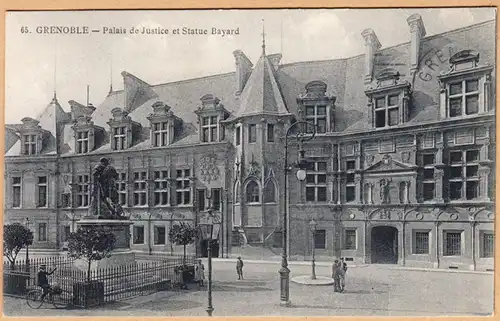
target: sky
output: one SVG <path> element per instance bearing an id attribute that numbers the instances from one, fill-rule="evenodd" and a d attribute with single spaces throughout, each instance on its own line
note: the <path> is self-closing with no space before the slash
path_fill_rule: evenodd
<path id="1" fill-rule="evenodd" d="M 496 18 L 496 11 L 492 8 L 445 8 L 440 9 L 340 9 L 246 10 L 174 11 L 113 11 L 9 12 L 6 19 L 6 79 L 5 124 L 19 123 L 24 116 L 37 117 L 51 101 L 55 88 L 59 102 L 65 110 L 69 111 L 68 100 L 87 103 L 87 85 L 89 85 L 89 101 L 97 106 L 104 100 L 112 83 L 114 91 L 123 89 L 122 70 L 131 73 L 151 85 L 235 71 L 233 50 L 241 49 L 254 64 L 261 54 L 263 24 L 265 28 L 266 54 L 283 53 L 282 63 L 344 58 L 364 54 L 364 42 L 360 32 L 371 27 L 376 33 L 383 48 L 410 41 L 410 30 L 406 20 L 412 13 L 418 13 L 422 16 L 428 36 Z M 39 34 L 36 28 L 45 26 L 69 26 L 101 30 L 100 32 L 80 35 L 54 34 Z M 143 27 L 169 29 L 169 34 L 130 34 L 130 29 Z M 180 35 L 172 34 L 175 29 L 184 27 L 192 29 L 208 29 L 208 35 Z M 239 30 L 239 35 L 211 35 L 212 28 Z M 125 28 L 127 34 L 102 34 L 105 28 Z"/>

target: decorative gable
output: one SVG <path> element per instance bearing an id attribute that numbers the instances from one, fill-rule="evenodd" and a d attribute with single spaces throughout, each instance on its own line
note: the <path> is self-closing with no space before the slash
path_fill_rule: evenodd
<path id="1" fill-rule="evenodd" d="M 35 155 L 40 154 L 43 144 L 42 146 L 43 139 L 46 133 L 39 124 L 39 121 L 34 119 L 30 117 L 26 117 L 21 120 L 22 124 L 19 128 L 19 132 L 21 139 L 21 155 Z"/>
<path id="2" fill-rule="evenodd" d="M 455 54 L 449 59 L 450 69 L 446 72 L 442 72 L 438 78 L 440 85 L 440 114 L 441 118 L 445 118 L 462 117 L 472 115 L 480 114 L 494 109 L 494 100 L 492 97 L 492 76 L 493 66 L 479 64 L 480 54 L 472 50 L 464 50 Z"/>
<path id="3" fill-rule="evenodd" d="M 316 127 L 316 133 L 325 133 L 334 131 L 334 113 L 336 97 L 333 95 L 327 93 L 327 84 L 321 81 L 312 81 L 305 85 L 306 93 L 300 94 L 297 100 L 299 117 L 314 124 Z"/>
<path id="4" fill-rule="evenodd" d="M 110 126 L 110 132 L 111 150 L 123 150 L 129 148 L 133 145 L 133 139 L 138 138 L 141 132 L 142 126 L 138 123 L 132 120 L 130 116 L 128 116 L 128 112 L 117 107 L 111 111 L 113 119 L 112 117 L 107 124 Z"/>
<path id="5" fill-rule="evenodd" d="M 412 92 L 410 83 L 406 80 L 400 80 L 401 76 L 399 72 L 393 69 L 389 68 L 380 72 L 376 77 L 376 81 L 374 85 L 370 85 L 365 91 L 365 93 L 369 99 L 368 106 L 371 111 L 371 120 L 373 128 L 386 128 L 405 123 L 409 120 L 409 115 L 410 101 Z"/>
<path id="6" fill-rule="evenodd" d="M 229 112 L 224 108 L 219 99 L 211 94 L 206 94 L 200 98 L 202 104 L 195 112 L 198 116 L 198 122 L 200 126 L 199 130 L 201 142 L 216 142 L 224 139 L 224 128 L 221 123 L 223 121 L 229 116 Z"/>
<path id="7" fill-rule="evenodd" d="M 365 173 L 376 172 L 387 172 L 408 171 L 412 171 L 417 169 L 417 166 L 405 164 L 396 160 L 392 159 L 390 155 L 387 154 L 382 157 L 382 159 L 369 167 L 365 171 Z"/>
<path id="8" fill-rule="evenodd" d="M 160 147 L 169 145 L 174 142 L 176 129 L 182 125 L 182 121 L 174 115 L 169 106 L 161 101 L 158 101 L 152 104 L 153 113 L 150 114 L 147 119 L 150 121 L 150 129 L 151 145 L 155 147 Z"/>
<path id="9" fill-rule="evenodd" d="M 97 137 L 103 138 L 104 134 L 104 128 L 95 125 L 92 119 L 92 115 L 96 108 L 91 104 L 85 106 L 73 100 L 69 101 L 71 109 L 71 118 L 74 124 L 71 128 L 73 129 L 74 133 L 74 146 L 73 146 L 75 153 L 80 154 L 89 152 L 95 149 L 96 145 L 98 144 Z"/>

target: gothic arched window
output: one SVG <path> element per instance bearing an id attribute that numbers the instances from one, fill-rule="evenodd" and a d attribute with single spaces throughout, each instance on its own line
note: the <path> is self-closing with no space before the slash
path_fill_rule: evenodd
<path id="1" fill-rule="evenodd" d="M 264 189 L 263 197 L 265 203 L 272 203 L 276 202 L 276 188 L 275 184 L 273 180 L 269 180 L 266 185 Z"/>
<path id="2" fill-rule="evenodd" d="M 260 199 L 259 197 L 260 191 L 258 184 L 254 181 L 250 181 L 247 183 L 246 190 L 246 199 L 247 203 L 259 203 Z"/>

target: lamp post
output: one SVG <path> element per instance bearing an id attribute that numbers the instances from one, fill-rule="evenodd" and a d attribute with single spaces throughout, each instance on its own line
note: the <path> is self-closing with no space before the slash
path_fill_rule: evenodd
<path id="1" fill-rule="evenodd" d="M 289 293 L 289 277 L 290 271 L 288 267 L 287 257 L 288 257 L 287 249 L 288 237 L 288 189 L 288 174 L 291 170 L 288 163 L 288 139 L 295 128 L 299 130 L 293 133 L 298 142 L 299 152 L 299 156 L 297 176 L 298 180 L 303 181 L 306 177 L 305 167 L 308 164 L 304 158 L 305 152 L 302 148 L 302 143 L 313 139 L 316 133 L 315 125 L 305 121 L 299 121 L 290 125 L 286 131 L 285 140 L 284 171 L 285 180 L 284 183 L 284 204 L 283 227 L 283 237 L 282 235 L 283 245 L 282 258 L 281 267 L 279 271 L 280 277 L 280 305 L 285 306 L 290 306 Z M 308 131 L 308 127 L 313 130 Z"/>
<path id="2" fill-rule="evenodd" d="M 219 224 L 220 224 L 219 218 L 213 215 L 214 210 L 211 204 L 210 205 L 208 211 L 209 218 L 207 224 L 200 224 L 199 223 L 200 227 L 205 227 L 206 231 L 205 232 L 208 239 L 208 285 L 208 305 L 206 309 L 207 314 L 211 317 L 214 310 L 212 303 L 212 243 L 214 239 L 218 239 L 220 228 Z M 206 197 L 210 201 L 210 197 Z"/>
<path id="3" fill-rule="evenodd" d="M 26 252 L 25 263 L 26 271 L 29 271 L 29 241 L 26 245 Z M 26 217 L 25 222 L 25 226 L 29 231 L 29 219 L 30 218 Z"/>
<path id="4" fill-rule="evenodd" d="M 312 219 L 309 224 L 312 234 L 312 279 L 314 280 L 316 279 L 315 266 L 315 240 L 316 228 L 317 224 L 315 220 L 313 219 Z"/>

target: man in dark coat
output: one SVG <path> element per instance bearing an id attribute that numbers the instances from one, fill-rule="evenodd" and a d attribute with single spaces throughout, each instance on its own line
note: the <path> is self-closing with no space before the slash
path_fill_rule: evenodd
<path id="1" fill-rule="evenodd" d="M 341 286 L 340 282 L 341 276 L 341 265 L 338 260 L 335 260 L 332 266 L 332 277 L 334 280 L 334 291 L 337 292 L 341 292 Z"/>

